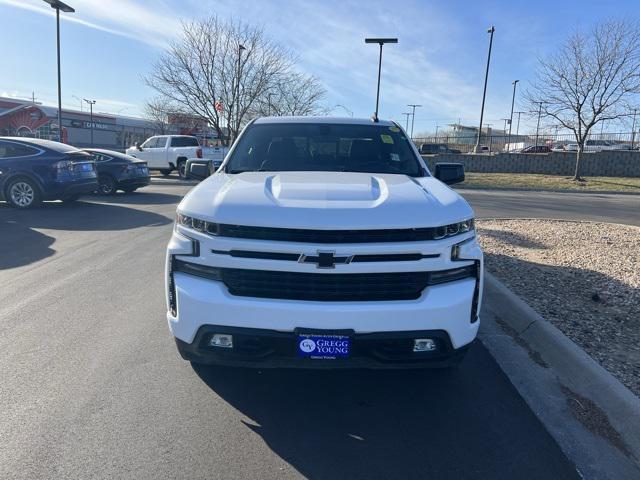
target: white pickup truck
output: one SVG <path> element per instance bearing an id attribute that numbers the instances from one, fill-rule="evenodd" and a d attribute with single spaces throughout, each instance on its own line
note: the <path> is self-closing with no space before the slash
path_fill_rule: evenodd
<path id="1" fill-rule="evenodd" d="M 472 207 L 447 185 L 464 180 L 463 165 L 450 163 L 436 165 L 433 176 L 402 128 L 396 122 L 314 117 L 259 118 L 247 125 L 218 170 L 190 191 L 179 204 L 175 227 L 167 250 L 166 275 L 167 320 L 182 357 L 193 362 L 261 367 L 371 367 L 448 366 L 460 360 L 478 332 L 483 280 L 483 256 L 476 238 Z"/>
<path id="2" fill-rule="evenodd" d="M 196 137 L 183 135 L 163 135 L 152 137 L 146 140 L 142 145 L 130 147 L 126 150 L 126 154 L 146 161 L 150 170 L 158 170 L 164 175 L 169 175 L 173 170 L 177 170 L 181 178 L 185 178 L 185 171 L 187 159 L 192 158 L 202 158 L 202 150 Z"/>

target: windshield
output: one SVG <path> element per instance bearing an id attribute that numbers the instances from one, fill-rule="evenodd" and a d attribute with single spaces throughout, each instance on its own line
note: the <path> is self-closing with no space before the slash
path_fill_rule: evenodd
<path id="1" fill-rule="evenodd" d="M 249 126 L 241 137 L 230 158 L 226 169 L 227 173 L 239 173 L 247 171 L 324 171 L 402 174 L 412 176 L 422 176 L 426 175 L 408 140 L 400 129 L 394 126 L 310 123 L 295 124 L 256 124 Z"/>

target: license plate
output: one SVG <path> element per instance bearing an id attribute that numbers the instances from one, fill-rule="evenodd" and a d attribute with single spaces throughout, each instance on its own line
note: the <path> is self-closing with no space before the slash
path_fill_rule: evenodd
<path id="1" fill-rule="evenodd" d="M 323 359 L 330 360 L 338 358 L 344 358 L 349 356 L 351 344 L 351 340 L 349 336 L 341 335 L 309 334 L 299 334 L 297 337 L 297 348 L 299 356 L 315 359 Z"/>

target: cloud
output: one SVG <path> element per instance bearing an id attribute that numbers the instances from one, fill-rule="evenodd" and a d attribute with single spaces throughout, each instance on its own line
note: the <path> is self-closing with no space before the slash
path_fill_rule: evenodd
<path id="1" fill-rule="evenodd" d="M 61 20 L 82 25 L 89 28 L 132 39 L 143 42 L 155 47 L 165 47 L 170 39 L 180 31 L 180 18 L 166 8 L 156 9 L 144 8 L 140 3 L 130 0 L 110 0 L 106 2 L 98 0 L 84 0 L 79 7 L 72 5 L 77 9 L 75 13 L 61 15 Z M 5 5 L 49 16 L 55 16 L 55 10 L 38 0 L 0 0 L 0 5 Z"/>

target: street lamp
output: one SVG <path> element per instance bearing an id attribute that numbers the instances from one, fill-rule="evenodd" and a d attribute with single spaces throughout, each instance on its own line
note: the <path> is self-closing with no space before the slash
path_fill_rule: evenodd
<path id="1" fill-rule="evenodd" d="M 377 84 L 376 103 L 376 107 L 374 117 L 374 121 L 378 121 L 379 102 L 380 82 L 381 72 L 382 50 L 384 43 L 398 43 L 398 38 L 365 38 L 365 43 L 375 43 L 379 44 L 379 58 L 378 73 Z"/>
<path id="2" fill-rule="evenodd" d="M 415 111 L 416 107 L 420 107 L 423 105 L 413 104 L 406 105 L 412 107 L 412 117 L 411 132 L 410 137 L 411 135 L 411 139 L 413 139 L 414 126 L 415 116 Z"/>
<path id="3" fill-rule="evenodd" d="M 539 109 L 538 114 L 536 131 L 535 140 L 535 147 L 539 146 L 538 145 L 539 133 L 540 119 L 541 121 L 542 106 L 544 102 L 540 101 L 539 104 Z"/>
<path id="4" fill-rule="evenodd" d="M 405 131 L 408 131 L 409 129 L 409 117 L 413 114 L 411 112 L 401 113 L 406 116 L 406 126 Z"/>
<path id="5" fill-rule="evenodd" d="M 272 103 L 271 102 L 271 98 L 273 94 L 273 92 L 269 92 L 267 95 L 268 101 L 268 115 L 266 116 L 271 116 L 271 107 Z"/>
<path id="6" fill-rule="evenodd" d="M 89 104 L 90 108 L 90 118 L 91 138 L 91 145 L 93 148 L 94 144 L 94 131 L 93 112 L 92 114 L 93 105 L 97 102 L 94 100 L 82 99 Z"/>
<path id="7" fill-rule="evenodd" d="M 632 130 L 631 145 L 631 150 L 633 150 L 635 141 L 635 131 L 636 119 L 636 115 L 637 109 L 634 109 L 633 112 Z"/>
<path id="8" fill-rule="evenodd" d="M 482 102 L 480 120 L 480 124 L 477 137 L 477 142 L 475 148 L 475 152 L 477 153 L 479 149 L 480 143 L 481 134 L 483 123 L 483 117 L 487 86 L 491 54 L 493 37 L 495 31 L 495 27 L 491 26 L 487 31 L 490 35 L 490 39 L 485 75 L 483 95 Z"/>
<path id="9" fill-rule="evenodd" d="M 42 0 L 56 10 L 57 47 L 57 66 L 58 88 L 58 138 L 59 142 L 62 142 L 62 132 L 61 109 L 61 74 L 60 51 L 60 10 L 66 13 L 72 13 L 76 11 L 70 6 L 58 0 Z"/>
<path id="10" fill-rule="evenodd" d="M 236 137 L 240 128 L 240 108 L 239 89 L 240 85 L 241 63 L 241 55 L 242 51 L 247 49 L 242 44 L 238 44 L 238 56 L 237 71 L 236 94 L 236 124 L 237 126 Z"/>
<path id="11" fill-rule="evenodd" d="M 513 112 L 518 114 L 518 118 L 516 132 L 516 136 L 517 138 L 519 134 L 519 130 L 520 120 L 521 114 L 526 113 L 528 113 L 523 111 L 519 111 L 517 112 Z"/>
<path id="12" fill-rule="evenodd" d="M 513 118 L 516 89 L 517 84 L 520 80 L 514 80 L 513 85 L 513 90 L 512 101 L 510 118 L 509 123 L 509 129 L 508 140 L 509 150 L 511 146 L 510 143 L 512 128 Z"/>

